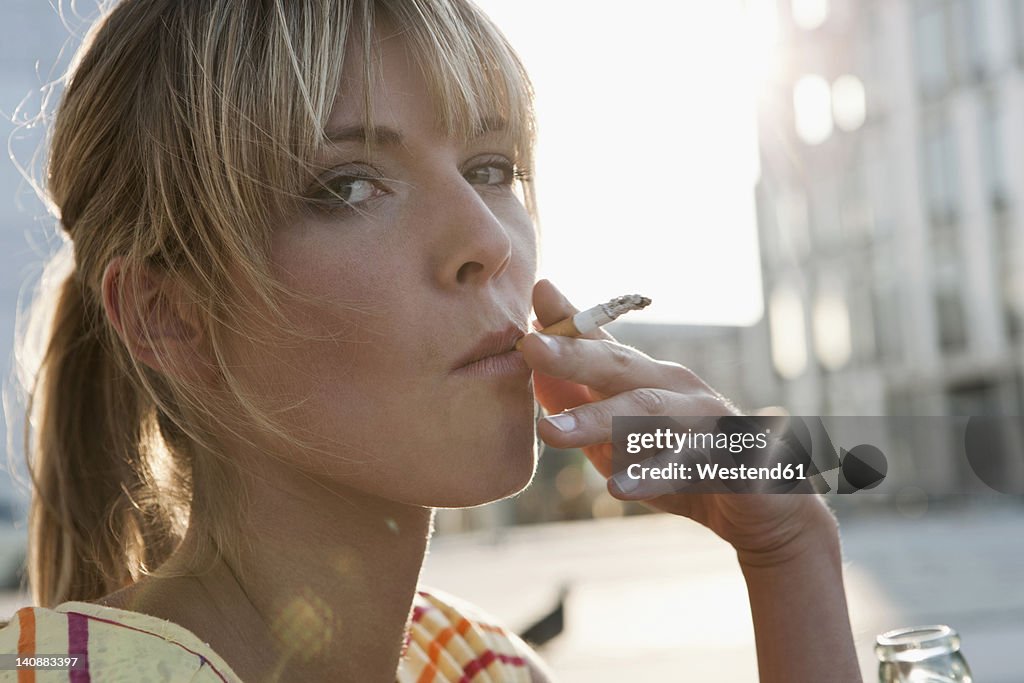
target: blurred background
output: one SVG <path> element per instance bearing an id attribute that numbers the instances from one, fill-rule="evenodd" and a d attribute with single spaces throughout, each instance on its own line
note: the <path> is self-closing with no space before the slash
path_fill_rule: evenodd
<path id="1" fill-rule="evenodd" d="M 543 254 L 542 271 L 583 308 L 633 290 L 655 299 L 652 308 L 610 328 L 620 340 L 659 358 L 681 362 L 746 410 L 777 406 L 797 415 L 1021 415 L 1024 377 L 1024 0 L 726 0 L 703 2 L 561 2 L 481 0 L 521 53 L 536 85 L 540 133 L 537 175 Z M 544 449 L 535 483 L 516 498 L 472 510 L 441 510 L 424 581 L 474 601 L 520 631 L 531 631 L 562 681 L 756 680 L 756 661 L 743 581 L 730 548 L 695 524 L 615 501 L 579 452 Z M 1021 680 L 1015 657 L 1024 640 L 1024 498 L 1004 495 L 970 496 L 927 493 L 913 482 L 966 476 L 966 465 L 955 451 L 911 442 L 894 454 L 904 482 L 892 496 L 866 492 L 829 499 L 842 523 L 847 591 L 864 680 L 875 680 L 874 635 L 899 626 L 946 622 L 958 630 L 977 679 L 997 683 Z M 15 326 L 47 259 L 61 244 L 52 221 L 25 176 L 40 177 L 46 119 L 61 91 L 56 83 L 96 10 L 95 2 L 4 0 L 0 30 L 0 123 L 11 159 L 0 164 L 0 351 L 12 383 Z M 18 589 L 25 537 L 25 493 L 14 482 L 22 460 L 18 406 L 12 403 L 0 434 L 12 440 L 12 476 L 0 478 L 0 611 L 8 615 L 29 599 Z"/>

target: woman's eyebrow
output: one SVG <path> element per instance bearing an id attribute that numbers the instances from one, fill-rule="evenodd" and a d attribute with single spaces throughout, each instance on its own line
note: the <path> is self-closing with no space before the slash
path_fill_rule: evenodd
<path id="1" fill-rule="evenodd" d="M 404 137 L 401 132 L 386 126 L 377 126 L 367 127 L 363 125 L 351 125 L 336 129 L 329 129 L 325 131 L 326 140 L 335 144 L 341 144 L 351 142 L 363 142 L 371 141 L 382 146 L 401 146 Z M 488 134 L 506 132 L 508 123 L 501 117 L 487 117 L 482 120 L 478 129 L 473 137 L 481 137 Z"/>
<path id="2" fill-rule="evenodd" d="M 376 126 L 369 129 L 361 125 L 353 125 L 334 130 L 325 130 L 325 136 L 327 140 L 335 144 L 340 144 L 350 142 L 366 142 L 371 139 L 375 144 L 386 146 L 397 146 L 402 144 L 403 136 L 399 131 L 383 126 Z"/>

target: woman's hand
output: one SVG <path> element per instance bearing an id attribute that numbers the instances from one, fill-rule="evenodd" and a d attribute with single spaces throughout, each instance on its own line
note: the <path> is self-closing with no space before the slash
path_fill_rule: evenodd
<path id="1" fill-rule="evenodd" d="M 522 353 L 534 371 L 535 394 L 549 414 L 537 427 L 543 441 L 557 448 L 581 448 L 596 469 L 607 478 L 613 476 L 612 416 L 719 416 L 740 414 L 734 406 L 688 369 L 676 363 L 655 360 L 632 348 L 619 344 L 605 330 L 598 330 L 587 337 L 578 339 L 532 334 L 525 339 Z M 817 495 L 664 493 L 664 482 L 640 480 L 626 493 L 611 479 L 608 486 L 610 494 L 622 500 L 641 500 L 654 508 L 693 519 L 709 528 L 735 548 L 742 563 L 752 565 L 780 565 L 812 547 L 822 536 L 836 533 L 832 515 Z M 548 326 L 578 311 L 548 280 L 540 280 L 534 288 L 534 306 L 540 326 Z"/>
<path id="2" fill-rule="evenodd" d="M 641 500 L 655 508 L 694 519 L 712 530 L 735 547 L 747 586 L 757 646 L 759 677 L 763 683 L 812 680 L 861 681 L 844 594 L 840 546 L 835 521 L 819 496 L 807 494 L 665 494 L 663 489 L 650 490 L 663 482 L 640 480 L 627 494 L 609 480 L 609 493 L 623 500 Z M 613 476 L 612 416 L 713 416 L 738 415 L 736 408 L 685 367 L 656 360 L 618 343 L 605 331 L 598 330 L 585 340 L 528 334 L 522 353 L 534 371 L 535 394 L 549 415 L 537 425 L 541 438 L 550 445 L 562 448 L 580 447 L 602 475 Z M 550 282 L 541 279 L 534 288 L 534 308 L 543 327 L 578 312 Z"/>

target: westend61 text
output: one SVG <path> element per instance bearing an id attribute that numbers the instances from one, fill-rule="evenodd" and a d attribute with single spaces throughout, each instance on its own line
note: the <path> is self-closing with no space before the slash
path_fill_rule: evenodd
<path id="1" fill-rule="evenodd" d="M 761 480 L 792 481 L 805 479 L 807 472 L 804 464 L 788 464 L 778 463 L 770 467 L 752 467 L 742 464 L 732 467 L 725 467 L 715 463 L 695 463 L 691 465 L 672 463 L 657 467 L 645 466 L 639 463 L 634 463 L 627 468 L 627 476 L 635 480 L 645 479 L 687 481 L 696 479 L 702 481 L 743 480 Z"/>

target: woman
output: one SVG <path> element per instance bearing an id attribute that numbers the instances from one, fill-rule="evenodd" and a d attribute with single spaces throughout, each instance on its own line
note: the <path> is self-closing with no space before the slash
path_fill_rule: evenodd
<path id="1" fill-rule="evenodd" d="M 60 288 L 49 345 L 31 397 L 35 428 L 29 576 L 39 607 L 22 609 L 2 633 L 5 651 L 88 653 L 91 680 L 550 680 L 527 646 L 466 604 L 416 590 L 434 508 L 478 505 L 514 494 L 529 483 L 536 465 L 534 399 L 551 414 L 536 429 L 554 447 L 582 447 L 595 466 L 609 477 L 611 415 L 729 414 L 731 406 L 684 367 L 651 359 L 603 334 L 580 340 L 528 334 L 521 352 L 507 352 L 527 331 L 531 305 L 542 327 L 576 311 L 551 283 L 535 280 L 536 246 L 530 179 L 533 126 L 529 81 L 502 35 L 467 0 L 123 0 L 83 46 L 55 120 L 47 190 L 74 248 L 75 268 Z M 734 545 L 749 587 L 762 680 L 859 680 L 845 606 L 836 523 L 821 501 L 811 496 L 675 496 L 647 501 L 660 509 L 697 519 Z M 642 486 L 626 494 L 612 486 L 618 498 L 644 499 Z"/>

